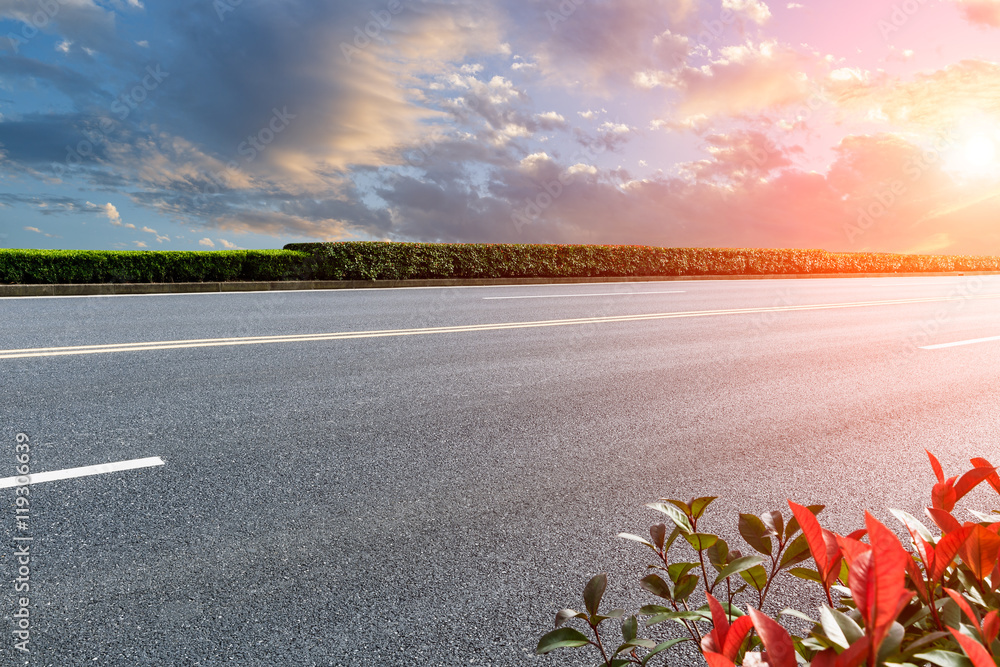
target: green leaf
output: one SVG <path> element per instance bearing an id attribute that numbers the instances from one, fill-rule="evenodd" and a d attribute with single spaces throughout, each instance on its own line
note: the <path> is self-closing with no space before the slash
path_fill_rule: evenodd
<path id="1" fill-rule="evenodd" d="M 540 655 L 546 654 L 554 650 L 561 648 L 572 648 L 585 646 L 591 643 L 583 633 L 571 627 L 564 627 L 552 631 L 543 636 L 540 640 L 536 649 L 536 653 Z"/>
<path id="2" fill-rule="evenodd" d="M 804 613 L 800 611 L 793 609 L 789 608 L 785 608 L 779 612 L 778 616 L 791 616 L 806 621 L 816 624 L 818 622 Z"/>
<path id="3" fill-rule="evenodd" d="M 664 544 L 663 551 L 664 555 L 668 552 L 672 545 L 681 534 L 680 528 L 675 525 L 675 526 L 670 534 Z"/>
<path id="4" fill-rule="evenodd" d="M 688 574 L 681 578 L 677 583 L 674 590 L 674 596 L 677 601 L 686 601 L 688 597 L 692 594 L 697 587 L 699 580 L 697 576 Z"/>
<path id="5" fill-rule="evenodd" d="M 757 565 L 739 573 L 742 578 L 751 586 L 758 591 L 761 591 L 767 583 L 767 573 L 765 569 L 762 565 Z"/>
<path id="6" fill-rule="evenodd" d="M 672 611 L 670 608 L 660 605 L 645 605 L 639 609 L 639 614 L 646 615 L 668 613 Z"/>
<path id="7" fill-rule="evenodd" d="M 680 509 L 682 513 L 686 516 L 691 516 L 691 508 L 688 503 L 675 499 L 671 499 L 661 498 L 661 500 L 669 503 Z"/>
<path id="8" fill-rule="evenodd" d="M 663 651 L 667 650 L 673 646 L 685 641 L 693 641 L 688 638 L 678 638 L 676 639 L 672 639 L 661 643 L 657 645 L 641 659 L 641 664 L 646 665 L 651 658 Z"/>
<path id="9" fill-rule="evenodd" d="M 601 600 L 606 589 L 607 583 L 607 573 L 600 573 L 592 578 L 585 587 L 583 595 L 585 603 L 588 613 L 592 616 L 597 614 Z"/>
<path id="10" fill-rule="evenodd" d="M 735 560 L 723 568 L 714 582 L 713 587 L 717 585 L 732 575 L 743 572 L 763 563 L 763 558 L 756 556 L 745 556 Z"/>
<path id="11" fill-rule="evenodd" d="M 727 602 L 723 600 L 718 600 L 719 604 L 728 614 L 734 618 L 738 618 L 746 614 L 735 605 L 731 605 Z M 706 614 L 710 619 L 711 615 L 711 611 L 709 605 L 705 604 L 696 611 Z"/>
<path id="12" fill-rule="evenodd" d="M 617 655 L 625 651 L 638 647 L 649 649 L 655 648 L 656 644 L 654 641 L 642 638 L 630 640 L 620 645 L 616 650 L 613 655 Z"/>
<path id="13" fill-rule="evenodd" d="M 699 563 L 681 562 L 671 564 L 668 568 L 668 573 L 671 580 L 675 585 L 678 580 L 692 569 L 698 566 Z"/>
<path id="14" fill-rule="evenodd" d="M 616 609 L 603 615 L 600 614 L 591 616 L 589 619 L 590 624 L 595 626 L 600 625 L 603 621 L 614 618 L 620 618 L 624 616 L 624 609 Z"/>
<path id="15" fill-rule="evenodd" d="M 740 514 L 738 527 L 741 535 L 746 542 L 753 548 L 760 553 L 770 556 L 772 549 L 772 544 L 766 528 L 760 518 L 751 514 Z"/>
<path id="16" fill-rule="evenodd" d="M 916 660 L 923 660 L 939 667 L 973 667 L 973 663 L 965 656 L 957 653 L 938 649 L 913 656 Z"/>
<path id="17" fill-rule="evenodd" d="M 807 568 L 793 568 L 788 571 L 791 575 L 801 579 L 817 582 L 822 584 L 823 581 L 817 571 Z"/>
<path id="18" fill-rule="evenodd" d="M 784 520 L 780 511 L 772 511 L 761 515 L 762 522 L 770 534 L 780 540 L 784 530 Z"/>
<path id="19" fill-rule="evenodd" d="M 707 508 L 717 497 L 702 497 L 693 500 L 690 504 L 692 516 L 697 519 L 702 516 Z"/>
<path id="20" fill-rule="evenodd" d="M 640 587 L 649 592 L 659 597 L 672 601 L 674 598 L 667 583 L 658 575 L 652 574 L 645 577 L 640 580 Z"/>
<path id="21" fill-rule="evenodd" d="M 929 530 L 917 519 L 905 511 L 894 509 L 888 510 L 905 526 L 917 533 L 927 542 L 933 545 L 938 541 Z"/>
<path id="22" fill-rule="evenodd" d="M 638 621 L 637 617 L 633 615 L 625 619 L 622 624 L 622 632 L 624 642 L 629 642 L 637 637 L 638 627 Z"/>
<path id="23" fill-rule="evenodd" d="M 729 561 L 729 552 L 728 545 L 724 540 L 720 539 L 708 549 L 707 553 L 711 564 L 717 571 L 721 571 Z"/>
<path id="24" fill-rule="evenodd" d="M 884 638 L 883 642 L 879 648 L 876 664 L 884 663 L 888 657 L 894 654 L 900 647 L 906 631 L 900 623 L 894 622 L 890 628 L 888 635 Z"/>
<path id="25" fill-rule="evenodd" d="M 688 534 L 693 533 L 693 529 L 686 515 L 676 507 L 672 505 L 659 502 L 657 503 L 650 503 L 645 506 L 665 514 L 676 525 L 682 533 Z"/>
<path id="26" fill-rule="evenodd" d="M 685 535 L 685 538 L 694 549 L 700 552 L 708 549 L 718 541 L 718 536 L 712 534 L 702 533 L 693 533 L 695 534 Z"/>
<path id="27" fill-rule="evenodd" d="M 627 533 L 619 533 L 617 537 L 637 542 L 655 550 L 654 546 L 652 543 L 641 537 L 633 534 Z"/>
<path id="28" fill-rule="evenodd" d="M 671 611 L 664 613 L 654 615 L 647 620 L 647 627 L 661 623 L 667 620 L 674 620 L 681 621 L 685 620 L 706 621 L 711 621 L 711 616 L 694 611 Z"/>
<path id="29" fill-rule="evenodd" d="M 568 620 L 572 618 L 581 618 L 586 620 L 588 618 L 586 614 L 570 609 L 562 609 L 557 614 L 555 620 L 555 627 L 557 628 L 564 624 Z"/>
<path id="30" fill-rule="evenodd" d="M 786 525 L 785 534 L 786 541 L 801 529 L 796 518 L 793 516 Z M 824 509 L 825 505 L 810 505 L 806 507 L 814 516 L 819 514 Z"/>
<path id="31" fill-rule="evenodd" d="M 853 619 L 839 611 L 833 609 L 823 604 L 820 608 L 820 623 L 828 639 L 843 649 L 847 648 L 863 636 L 864 632 Z"/>
<path id="32" fill-rule="evenodd" d="M 779 565 L 779 570 L 808 560 L 811 555 L 809 548 L 808 542 L 804 534 L 796 537 L 786 548 L 782 555 Z"/>

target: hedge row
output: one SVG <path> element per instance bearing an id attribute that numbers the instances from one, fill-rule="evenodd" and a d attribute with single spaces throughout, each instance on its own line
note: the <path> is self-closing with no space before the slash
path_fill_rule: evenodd
<path id="1" fill-rule="evenodd" d="M 387 280 L 437 278 L 599 277 L 940 272 L 965 271 L 1000 271 L 1000 257 L 944 256 L 856 253 L 831 253 L 821 250 L 749 249 L 698 249 L 631 246 L 474 244 L 439 244 L 364 242 L 287 244 L 283 250 L 269 250 L 192 252 L 36 250 L 0 250 L 0 284 L 271 281 L 298 280 Z"/>
<path id="2" fill-rule="evenodd" d="M 820 250 L 770 249 L 701 249 L 634 246 L 471 244 L 427 244 L 364 242 L 287 244 L 284 249 L 307 252 L 312 256 L 317 279 L 339 280 L 350 279 L 372 280 L 430 278 L 596 277 L 799 274 L 945 272 L 955 271 L 1000 271 L 1000 257 L 942 256 L 858 253 L 832 253 Z"/>
<path id="3" fill-rule="evenodd" d="M 287 250 L 211 251 L 201 252 L 165 251 L 0 250 L 0 283 L 15 284 L 117 283 L 263 281 L 309 279 L 305 273 L 311 257 L 305 253 Z"/>

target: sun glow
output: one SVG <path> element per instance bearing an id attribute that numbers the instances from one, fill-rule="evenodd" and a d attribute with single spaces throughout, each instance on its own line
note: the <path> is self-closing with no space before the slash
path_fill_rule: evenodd
<path id="1" fill-rule="evenodd" d="M 980 128 L 967 130 L 957 137 L 945 153 L 944 169 L 964 181 L 968 180 L 993 179 L 1000 177 L 1000 155 L 998 151 L 1000 133 Z"/>

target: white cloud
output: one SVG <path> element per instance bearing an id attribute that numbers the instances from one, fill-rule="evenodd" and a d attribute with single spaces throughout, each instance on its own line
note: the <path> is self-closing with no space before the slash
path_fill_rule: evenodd
<path id="1" fill-rule="evenodd" d="M 219 239 L 220 244 L 224 246 L 225 248 L 230 249 L 237 249 L 239 246 L 225 239 Z"/>
<path id="2" fill-rule="evenodd" d="M 135 245 L 140 248 L 146 248 L 148 247 L 146 243 L 141 241 L 133 241 L 134 245 Z"/>
<path id="3" fill-rule="evenodd" d="M 198 242 L 199 245 L 210 247 L 215 247 L 214 243 L 211 239 L 206 237 L 207 238 L 200 239 Z"/>
<path id="4" fill-rule="evenodd" d="M 751 20 L 762 25 L 770 19 L 771 13 L 767 5 L 759 0 L 723 0 L 723 9 L 727 9 L 744 15 Z"/>
<path id="5" fill-rule="evenodd" d="M 108 218 L 110 223 L 115 226 L 122 226 L 121 216 L 115 206 L 110 202 L 101 207 L 99 207 Z"/>

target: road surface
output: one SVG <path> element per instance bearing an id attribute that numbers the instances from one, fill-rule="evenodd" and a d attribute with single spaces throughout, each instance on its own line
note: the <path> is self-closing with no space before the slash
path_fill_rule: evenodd
<path id="1" fill-rule="evenodd" d="M 1000 337 L 1000 281 L 995 277 L 730 281 L 19 299 L 0 299 L 0 478 L 16 475 L 16 433 L 29 436 L 33 474 L 156 457 L 164 464 L 35 483 L 31 488 L 29 522 L 17 527 L 13 489 L 3 489 L 3 651 L 5 664 L 56 665 L 579 665 L 572 652 L 534 658 L 532 649 L 561 606 L 581 606 L 580 589 L 592 573 L 610 572 L 609 603 L 635 605 L 653 601 L 636 587 L 647 559 L 640 546 L 615 538 L 619 531 L 641 532 L 659 518 L 642 504 L 664 496 L 718 495 L 706 525 L 734 541 L 736 513 L 787 509 L 786 499 L 827 504 L 823 525 L 842 532 L 861 525 L 864 507 L 889 523 L 891 506 L 921 513 L 933 478 L 922 449 L 935 451 L 949 475 L 964 472 L 972 455 L 1000 461 L 1000 419 L 996 389 L 1000 368 L 1000 339 L 924 350 L 926 346 Z M 30 536 L 30 655 L 14 650 L 15 536 Z M 976 491 L 969 504 L 982 510 L 1000 505 L 992 491 Z"/>

